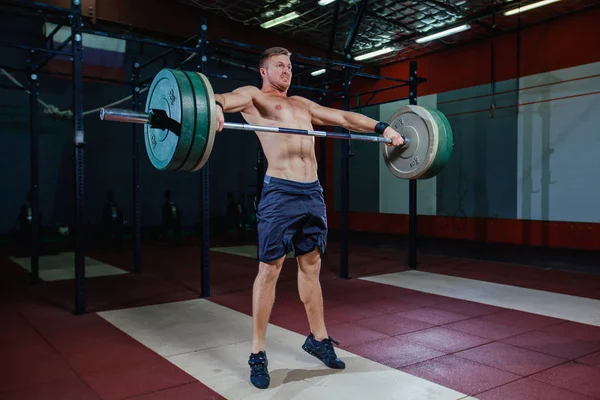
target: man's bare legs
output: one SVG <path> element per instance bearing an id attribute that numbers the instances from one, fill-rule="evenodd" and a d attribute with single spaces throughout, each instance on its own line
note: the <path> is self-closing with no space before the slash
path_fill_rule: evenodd
<path id="1" fill-rule="evenodd" d="M 329 337 L 325 328 L 322 293 L 319 279 L 321 264 L 320 254 L 318 249 L 308 254 L 298 257 L 298 285 L 300 297 L 304 305 L 309 322 L 311 332 L 302 347 L 305 351 L 319 359 L 330 368 L 345 369 L 345 363 L 337 357 L 333 348 L 333 340 Z M 255 387 L 262 389 L 267 388 L 271 382 L 267 367 L 268 363 L 265 348 L 265 336 L 271 312 L 275 299 L 275 289 L 285 257 L 271 263 L 259 263 L 259 271 L 254 283 L 253 292 L 253 329 L 252 352 L 249 359 L 251 374 L 250 380 Z"/>
<path id="2" fill-rule="evenodd" d="M 265 340 L 266 332 L 271 312 L 275 298 L 275 291 L 276 285 L 285 257 L 285 256 L 271 263 L 266 263 L 260 262 L 259 266 L 259 270 L 253 286 L 253 330 L 252 353 L 257 353 L 265 350 Z"/>
<path id="3" fill-rule="evenodd" d="M 298 273 L 298 287 L 300 298 L 304 305 L 311 330 L 316 340 L 320 341 L 328 337 L 324 320 L 323 300 L 321 287 L 319 278 L 321 266 L 320 252 L 316 249 L 312 252 L 298 257 L 297 259 L 299 268 Z"/>

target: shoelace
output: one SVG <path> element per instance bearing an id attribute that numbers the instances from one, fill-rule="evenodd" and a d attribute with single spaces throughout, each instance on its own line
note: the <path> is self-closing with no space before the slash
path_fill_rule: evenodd
<path id="1" fill-rule="evenodd" d="M 267 371 L 264 364 L 252 364 L 251 367 L 253 371 L 256 376 L 262 375 L 266 375 L 267 373 Z"/>
<path id="2" fill-rule="evenodd" d="M 324 344 L 326 348 L 329 352 L 334 352 L 333 344 L 331 343 L 334 343 L 339 346 L 339 342 L 338 342 L 331 337 L 328 337 L 321 342 L 324 343 Z"/>
<path id="3" fill-rule="evenodd" d="M 256 375 L 263 375 L 267 373 L 266 368 L 265 362 L 265 358 L 263 357 L 257 357 L 250 360 L 249 364 L 251 368 Z"/>

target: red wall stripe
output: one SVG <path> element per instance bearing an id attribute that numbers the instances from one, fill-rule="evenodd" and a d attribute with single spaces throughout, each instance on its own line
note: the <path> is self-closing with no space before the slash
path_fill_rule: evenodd
<path id="1" fill-rule="evenodd" d="M 466 218 L 424 215 L 419 215 L 417 220 L 418 224 L 417 232 L 419 236 L 466 240 L 495 243 L 522 244 L 534 246 L 560 247 L 573 249 L 592 250 L 600 250 L 600 224 L 550 221 L 480 218 Z M 408 215 L 400 214 L 382 214 L 350 212 L 349 225 L 352 230 L 358 231 L 408 235 Z M 329 212 L 328 217 L 330 226 L 339 227 L 340 221 L 340 212 Z"/>

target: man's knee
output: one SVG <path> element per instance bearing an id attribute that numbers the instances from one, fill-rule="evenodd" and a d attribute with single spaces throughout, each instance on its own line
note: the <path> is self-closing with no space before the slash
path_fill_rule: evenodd
<path id="1" fill-rule="evenodd" d="M 298 261 L 299 268 L 301 273 L 311 276 L 318 276 L 320 271 L 321 263 L 321 255 L 320 250 L 317 246 L 310 252 L 297 257 Z"/>
<path id="2" fill-rule="evenodd" d="M 259 276 L 265 280 L 270 281 L 278 280 L 277 279 L 280 273 L 285 257 L 281 258 L 271 262 L 259 262 Z"/>

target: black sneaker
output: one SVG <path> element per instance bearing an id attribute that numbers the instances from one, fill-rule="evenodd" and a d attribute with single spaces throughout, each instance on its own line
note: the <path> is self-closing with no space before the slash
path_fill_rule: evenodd
<path id="1" fill-rule="evenodd" d="M 345 363 L 337 357 L 332 343 L 338 345 L 340 344 L 330 337 L 325 339 L 322 341 L 317 341 L 314 337 L 312 333 L 310 333 L 302 347 L 306 352 L 314 356 L 323 362 L 327 367 L 335 369 L 345 369 Z"/>
<path id="2" fill-rule="evenodd" d="M 256 354 L 251 352 L 248 363 L 250 365 L 251 371 L 250 382 L 256 387 L 260 389 L 265 389 L 269 386 L 270 382 L 270 377 L 268 371 L 268 362 L 265 350 Z"/>

